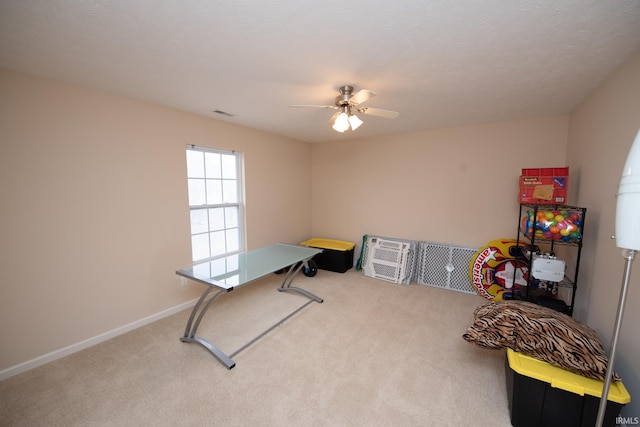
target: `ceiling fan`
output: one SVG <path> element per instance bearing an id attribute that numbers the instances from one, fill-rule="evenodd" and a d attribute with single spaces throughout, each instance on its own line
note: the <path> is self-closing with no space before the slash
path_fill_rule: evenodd
<path id="1" fill-rule="evenodd" d="M 355 115 L 356 111 L 362 114 L 376 116 L 391 119 L 398 117 L 398 112 L 363 106 L 361 105 L 377 94 L 369 90 L 363 89 L 354 94 L 354 87 L 349 85 L 344 85 L 338 89 L 340 94 L 335 99 L 334 105 L 290 105 L 295 108 L 300 107 L 323 108 L 339 110 L 330 118 L 329 123 L 337 132 L 343 132 L 350 128 L 353 130 L 357 129 L 363 122 Z"/>

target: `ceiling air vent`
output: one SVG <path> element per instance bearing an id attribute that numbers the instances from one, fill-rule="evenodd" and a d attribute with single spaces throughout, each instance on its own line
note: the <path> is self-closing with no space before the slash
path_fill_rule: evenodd
<path id="1" fill-rule="evenodd" d="M 226 111 L 217 110 L 213 110 L 212 112 L 217 114 L 229 117 L 233 117 L 235 115 L 225 112 Z"/>

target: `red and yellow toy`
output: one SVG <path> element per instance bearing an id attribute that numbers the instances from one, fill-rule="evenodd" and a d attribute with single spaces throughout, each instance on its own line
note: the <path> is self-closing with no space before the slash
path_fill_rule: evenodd
<path id="1" fill-rule="evenodd" d="M 492 301 L 500 301 L 504 299 L 520 299 L 520 286 L 527 286 L 529 270 L 527 261 L 522 254 L 522 248 L 526 245 L 521 241 L 518 247 L 516 239 L 500 239 L 491 241 L 485 246 L 478 249 L 472 258 L 470 264 L 470 278 L 473 286 L 478 294 Z"/>

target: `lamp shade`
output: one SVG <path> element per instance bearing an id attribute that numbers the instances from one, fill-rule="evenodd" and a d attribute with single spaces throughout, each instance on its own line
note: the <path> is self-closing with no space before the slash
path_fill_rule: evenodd
<path id="1" fill-rule="evenodd" d="M 349 116 L 349 122 L 351 126 L 352 131 L 356 130 L 359 126 L 363 124 L 363 121 L 358 118 L 355 114 L 353 114 Z"/>
<path id="2" fill-rule="evenodd" d="M 349 128 L 349 124 L 348 115 L 342 111 L 335 120 L 333 127 L 333 129 L 339 132 L 343 132 L 347 130 Z"/>
<path id="3" fill-rule="evenodd" d="M 625 249 L 636 250 L 640 250 L 640 130 L 639 130 L 628 154 L 622 175 L 617 195 L 615 234 L 617 247 Z"/>

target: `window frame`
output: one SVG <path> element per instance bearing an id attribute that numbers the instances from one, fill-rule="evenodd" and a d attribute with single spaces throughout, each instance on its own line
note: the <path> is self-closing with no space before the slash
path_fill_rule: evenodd
<path id="1" fill-rule="evenodd" d="M 243 158 L 242 153 L 234 150 L 228 150 L 197 146 L 188 144 L 185 151 L 185 157 L 187 172 L 187 184 L 191 248 L 191 258 L 193 263 L 201 263 L 240 253 L 246 249 L 246 225 Z M 207 164 L 207 153 L 234 157 L 235 177 L 224 176 L 223 157 L 220 158 L 220 176 L 207 176 L 208 169 Z M 194 171 L 190 170 L 189 151 L 203 152 L 202 176 L 193 174 Z M 196 258 L 196 245 L 194 237 L 207 235 L 208 251 L 208 256 Z M 209 199 L 208 184 L 219 183 L 219 195 L 222 199 L 217 203 L 210 203 Z M 223 252 L 213 252 L 215 246 L 212 242 L 213 233 L 224 232 Z M 236 201 L 225 201 L 225 182 L 235 181 L 235 186 L 226 189 L 235 189 Z M 228 251 L 229 236 L 228 232 L 237 229 L 237 248 Z M 222 209 L 222 226 L 212 229 L 212 225 L 219 224 L 211 217 L 213 210 Z M 229 208 L 236 210 L 237 215 L 235 225 L 227 227 L 227 212 Z M 194 226 L 194 215 L 195 211 L 203 211 L 206 216 L 206 221 Z M 202 183 L 196 191 L 192 185 L 201 179 Z M 191 204 L 193 199 L 203 200 L 203 203 Z M 201 229 L 194 232 L 197 227 Z"/>

